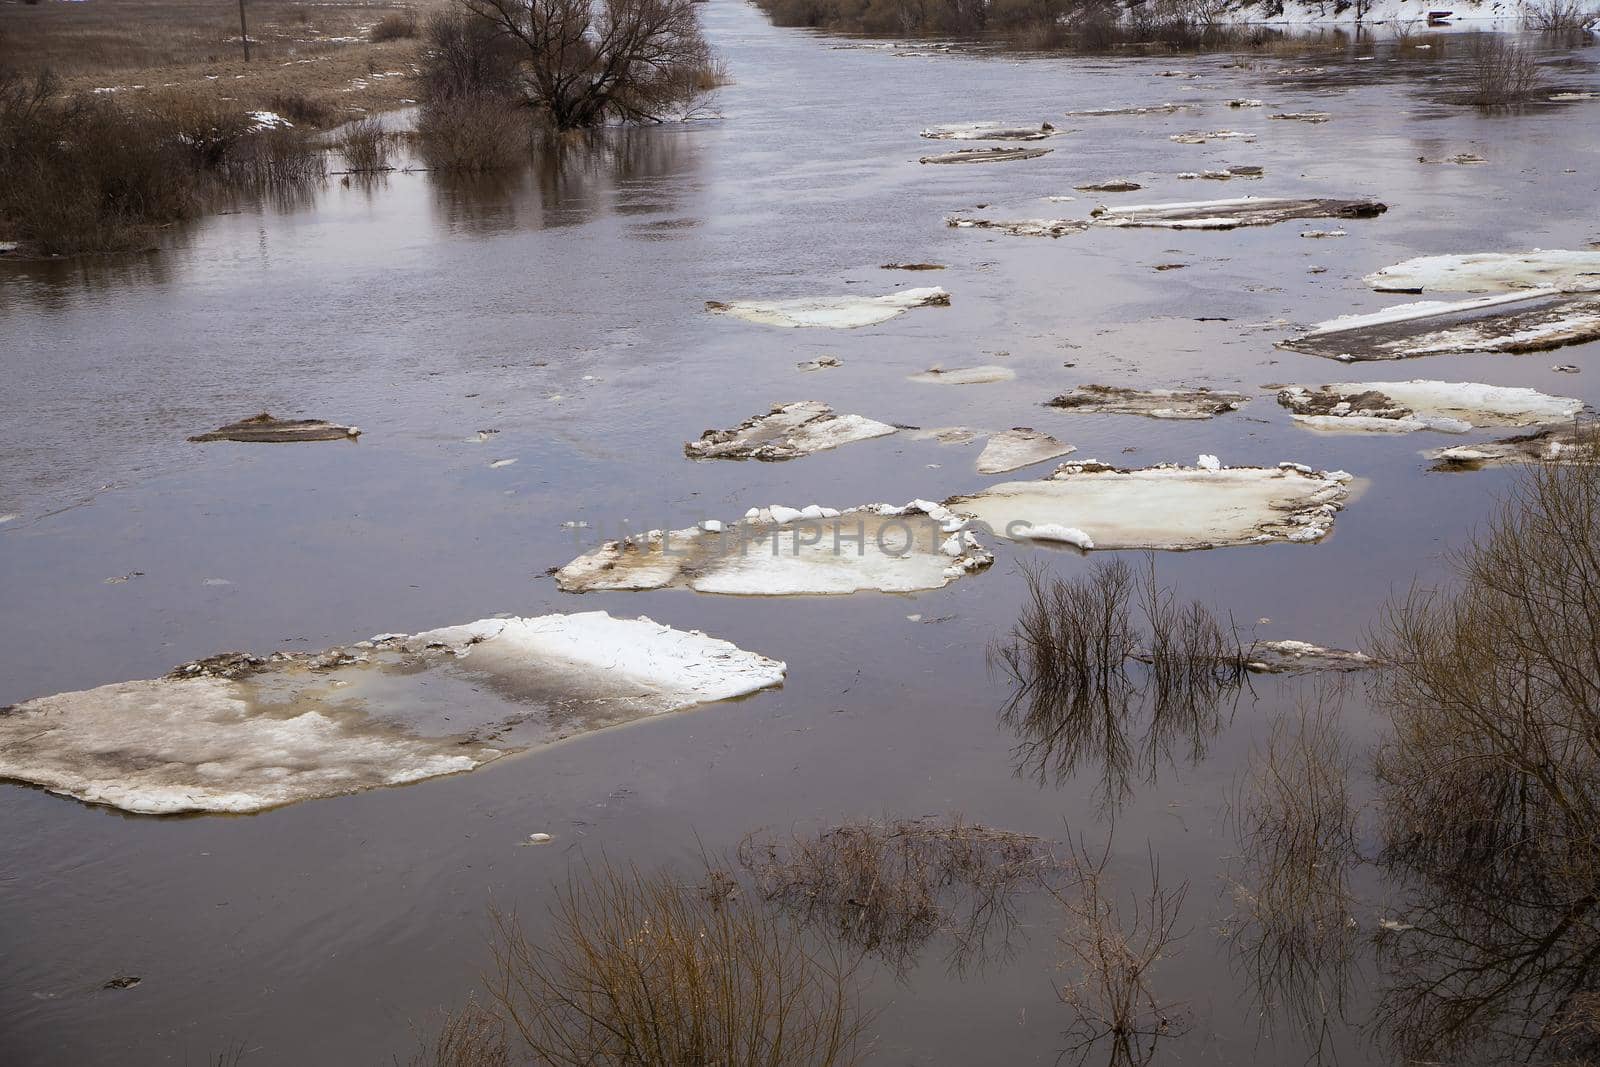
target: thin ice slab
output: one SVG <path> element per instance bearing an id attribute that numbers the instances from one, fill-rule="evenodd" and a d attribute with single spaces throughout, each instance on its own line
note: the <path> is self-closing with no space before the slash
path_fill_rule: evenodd
<path id="1" fill-rule="evenodd" d="M 1199 179 L 1223 181 L 1237 179 L 1258 179 L 1264 176 L 1264 167 L 1252 165 L 1240 165 L 1220 169 L 1195 172 L 1181 172 L 1175 176 L 1181 180 L 1195 180 Z"/>
<path id="2" fill-rule="evenodd" d="M 1344 672 L 1368 669 L 1377 666 L 1377 660 L 1359 651 L 1334 649 L 1296 640 L 1264 640 L 1255 642 L 1246 650 L 1247 669 L 1255 673 L 1290 674 L 1325 671 Z"/>
<path id="3" fill-rule="evenodd" d="M 939 287 L 908 289 L 878 297 L 845 296 L 817 297 L 767 301 L 706 302 L 707 310 L 758 324 L 789 328 L 812 327 L 847 329 L 883 323 L 914 308 L 949 306 L 951 294 Z"/>
<path id="4" fill-rule="evenodd" d="M 1006 367 L 995 365 L 982 365 L 978 366 L 946 369 L 936 366 L 924 372 L 907 377 L 910 381 L 927 384 L 964 385 L 989 384 L 1013 380 L 1016 376 L 1014 371 Z"/>
<path id="5" fill-rule="evenodd" d="M 1520 353 L 1546 350 L 1600 338 L 1600 297 L 1564 294 L 1553 288 L 1485 297 L 1456 302 L 1426 301 L 1403 304 L 1376 313 L 1344 316 L 1318 324 L 1301 336 L 1278 343 L 1280 347 L 1345 362 L 1389 360 L 1443 354 L 1484 353 Z"/>
<path id="6" fill-rule="evenodd" d="M 993 148 L 970 148 L 920 157 L 918 162 L 922 164 L 961 164 L 988 163 L 1023 160 L 1037 158 L 1050 153 L 1054 149 L 1046 148 Z"/>
<path id="7" fill-rule="evenodd" d="M 1427 451 L 1424 456 L 1433 461 L 1432 469 L 1439 471 L 1471 471 L 1493 466 L 1534 462 L 1545 463 L 1590 463 L 1600 461 L 1600 440 L 1592 429 L 1580 432 L 1574 425 L 1544 428 L 1530 433 L 1478 444 L 1457 446 Z"/>
<path id="8" fill-rule="evenodd" d="M 1002 483 L 976 494 L 952 498 L 945 503 L 955 513 L 986 524 L 997 535 L 1019 540 L 1064 541 L 1083 548 L 1186 550 L 1282 541 L 1308 543 L 1325 538 L 1348 495 L 1351 477 L 1343 472 L 1325 472 L 1286 463 L 1274 468 L 1164 465 L 1130 470 L 1092 461 L 1065 464 L 1043 481 Z"/>
<path id="9" fill-rule="evenodd" d="M 1107 107 L 1069 111 L 1065 113 L 1068 117 L 1092 117 L 1137 116 L 1155 114 L 1169 114 L 1184 111 L 1193 110 L 1194 106 L 1189 104 L 1169 102 L 1155 105 L 1136 105 Z"/>
<path id="10" fill-rule="evenodd" d="M 1371 218 L 1386 212 L 1387 206 L 1375 200 L 1362 199 L 1241 197 L 1221 200 L 1107 207 L 1099 207 L 1092 213 L 1096 224 L 1109 226 L 1220 230 L 1270 225 L 1289 220 L 1316 218 Z"/>
<path id="11" fill-rule="evenodd" d="M 94 803 L 139 813 L 246 812 L 472 770 L 510 751 L 633 720 L 747 694 L 783 682 L 785 665 L 700 633 L 595 613 L 487 620 L 411 635 L 388 635 L 319 653 L 279 653 L 263 659 L 236 652 L 185 665 L 164 678 L 127 682 L 31 700 L 0 712 L 0 776 Z"/>
<path id="12" fill-rule="evenodd" d="M 1256 139 L 1255 134 L 1241 131 L 1225 130 L 1215 131 L 1193 131 L 1171 135 L 1168 139 L 1176 143 L 1192 145 L 1199 145 L 1208 143 L 1212 141 L 1237 141 L 1245 143 L 1253 143 Z"/>
<path id="13" fill-rule="evenodd" d="M 1048 122 L 1033 126 L 995 122 L 974 122 L 935 125 L 922 130 L 920 134 L 922 138 L 940 140 L 987 140 L 1032 141 L 1047 139 L 1056 133 L 1056 128 Z"/>
<path id="14" fill-rule="evenodd" d="M 1565 421 L 1583 409 L 1583 402 L 1576 398 L 1553 396 L 1528 388 L 1416 379 L 1402 382 L 1350 382 L 1315 386 L 1287 386 L 1278 393 L 1278 402 L 1291 411 L 1297 423 L 1315 429 L 1367 432 L 1410 432 L 1418 430 L 1465 432 L 1476 426 L 1530 426 Z"/>
<path id="15" fill-rule="evenodd" d="M 1059 237 L 1080 233 L 1089 228 L 1090 221 L 1075 219 L 1041 218 L 1015 218 L 980 216 L 960 214 L 946 217 L 946 224 L 953 228 L 994 230 L 1016 236 L 1038 236 Z"/>
<path id="16" fill-rule="evenodd" d="M 1075 446 L 1061 442 L 1050 434 L 1028 427 L 1018 427 L 992 435 L 977 460 L 977 471 L 982 474 L 994 474 L 1006 472 L 1064 456 L 1076 450 Z"/>
<path id="17" fill-rule="evenodd" d="M 818 401 L 799 401 L 774 406 L 769 413 L 747 419 L 735 428 L 721 430 L 707 429 L 698 440 L 684 444 L 685 453 L 691 458 L 751 459 L 777 461 L 792 459 L 855 442 L 895 433 L 895 427 L 854 414 L 835 414 L 830 406 Z"/>
<path id="18" fill-rule="evenodd" d="M 994 560 L 973 535 L 962 530 L 962 522 L 937 503 L 918 501 L 902 506 L 873 504 L 841 511 L 816 506 L 752 508 L 739 523 L 714 522 L 676 531 L 658 531 L 604 544 L 561 568 L 555 575 L 558 588 L 570 592 L 688 588 L 699 592 L 738 595 L 846 594 L 864 591 L 901 593 L 933 589 L 988 566 Z"/>
<path id="19" fill-rule="evenodd" d="M 1237 410 L 1250 401 L 1248 395 L 1205 388 L 1140 390 L 1128 388 L 1091 384 L 1074 388 L 1047 401 L 1047 406 L 1078 413 L 1138 415 L 1161 419 L 1193 420 L 1209 418 Z"/>
<path id="20" fill-rule="evenodd" d="M 207 442 L 226 441 L 246 443 L 284 443 L 347 440 L 353 440 L 362 434 L 358 428 L 313 419 L 293 420 L 278 419 L 266 412 L 222 426 L 215 430 L 189 437 L 189 442 Z"/>
<path id="21" fill-rule="evenodd" d="M 1369 287 L 1382 292 L 1421 293 L 1427 291 L 1467 292 L 1499 292 L 1548 288 L 1568 292 L 1600 292 L 1600 251 L 1536 250 L 1528 253 L 1482 253 L 1418 257 L 1378 270 L 1363 279 Z"/>

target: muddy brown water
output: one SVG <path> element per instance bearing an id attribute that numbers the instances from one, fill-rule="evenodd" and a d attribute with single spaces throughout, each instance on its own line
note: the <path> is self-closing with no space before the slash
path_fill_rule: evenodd
<path id="1" fill-rule="evenodd" d="M 249 1063 L 386 1062 L 409 1053 L 440 1007 L 462 1003 L 488 960 L 486 905 L 516 906 L 536 929 L 552 889 L 588 855 L 655 866 L 732 848 L 751 829 L 811 830 L 839 819 L 954 812 L 1006 829 L 1105 840 L 1093 765 L 1046 785 L 1018 773 L 983 647 L 1015 620 L 1025 559 L 1077 574 L 1084 557 L 990 539 L 996 566 L 931 593 L 772 600 L 661 592 L 562 596 L 542 574 L 603 533 L 739 517 L 751 505 L 903 503 L 1049 472 L 973 473 L 981 442 L 949 447 L 901 434 L 782 464 L 686 461 L 682 443 L 788 400 L 815 399 L 889 423 L 1043 428 L 1092 457 L 1128 466 L 1214 453 L 1232 465 L 1295 460 L 1370 480 L 1325 542 L 1160 555 L 1160 578 L 1234 616 L 1251 634 L 1359 648 L 1385 596 L 1442 575 L 1441 552 L 1470 538 L 1507 473 L 1428 474 L 1419 451 L 1464 439 L 1317 434 L 1296 428 L 1265 391 L 1241 412 L 1198 423 L 1072 415 L 1039 406 L 1074 384 L 1258 386 L 1350 379 L 1350 367 L 1273 348 L 1298 325 L 1401 301 L 1363 288 L 1362 274 L 1420 253 L 1584 246 L 1597 239 L 1598 101 L 1491 115 L 1434 103 L 1447 69 L 1339 53 L 1232 64 L 1229 56 L 1099 59 L 950 54 L 910 58 L 770 25 L 751 7 L 720 1 L 702 11 L 734 75 L 717 120 L 608 135 L 543 156 L 527 171 L 466 184 L 398 172 L 368 188 L 337 185 L 205 220 L 152 256 L 104 262 L 0 264 L 0 348 L 6 359 L 0 465 L 0 523 L 0 703 L 139 677 L 224 649 L 309 649 L 491 616 L 600 608 L 708 631 L 789 663 L 782 690 L 590 735 L 458 777 L 234 818 L 132 818 L 15 785 L 0 785 L 0 1060 L 32 1064 L 201 1062 L 241 1046 Z M 1136 889 L 1152 849 L 1167 881 L 1190 880 L 1181 950 L 1155 976 L 1162 997 L 1189 1005 L 1194 1026 L 1161 1045 L 1159 1061 L 1299 1062 L 1312 1046 L 1289 1027 L 1266 1028 L 1218 929 L 1229 914 L 1227 801 L 1252 741 L 1308 691 L 1303 679 L 1257 681 L 1205 752 L 1142 782 L 1114 821 L 1113 872 Z M 937 944 L 907 976 L 868 975 L 875 1063 L 1053 1063 L 1064 1044 L 1056 912 L 1034 899 L 1015 958 L 966 978 L 948 973 Z M 1302 240 L 1299 223 L 1223 233 L 1098 230 L 1050 241 L 946 228 L 948 211 L 1054 194 L 1115 174 L 1146 188 L 1053 206 L 1077 218 L 1096 205 L 1246 195 L 1377 197 L 1391 209 L 1334 240 Z M 703 301 L 889 291 L 921 283 L 878 263 L 934 261 L 954 301 L 858 331 L 780 330 L 707 315 Z M 1600 351 L 1590 346 L 1527 356 L 1439 357 L 1364 368 L 1361 376 L 1478 380 L 1600 400 Z M 918 167 L 924 125 L 973 120 L 1051 121 L 1068 131 L 1042 159 L 975 167 Z M 185 437 L 263 410 L 360 426 L 359 443 L 188 445 Z M 1367 963 L 1331 1040 L 1343 1063 L 1388 1062 L 1366 1018 L 1383 977 Z M 1012 367 L 1009 383 L 937 388 L 904 380 L 931 365 Z M 1199 112 L 1064 120 L 1064 110 L 1193 101 Z M 1176 173 L 1233 165 L 1264 165 L 1261 181 L 1178 182 Z M 1346 701 L 1345 724 L 1365 748 L 1378 732 L 1359 685 Z M 1170 133 L 1227 128 L 1256 131 L 1257 143 L 1172 144 Z M 1322 125 L 1266 121 L 1274 111 L 1331 111 Z M 1488 158 L 1482 166 L 1418 165 L 1464 151 Z M 1366 874 L 1365 927 L 1387 914 Z M 1595 84 L 1584 51 L 1562 81 Z M 794 365 L 825 354 L 843 367 L 803 374 Z M 1317 62 L 1327 78 L 1271 73 Z"/>

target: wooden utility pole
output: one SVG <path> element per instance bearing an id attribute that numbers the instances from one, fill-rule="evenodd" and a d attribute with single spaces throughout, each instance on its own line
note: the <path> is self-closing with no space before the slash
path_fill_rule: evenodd
<path id="1" fill-rule="evenodd" d="M 250 59 L 250 53 L 246 15 L 245 0 L 239 0 L 239 10 L 244 61 L 248 63 Z"/>

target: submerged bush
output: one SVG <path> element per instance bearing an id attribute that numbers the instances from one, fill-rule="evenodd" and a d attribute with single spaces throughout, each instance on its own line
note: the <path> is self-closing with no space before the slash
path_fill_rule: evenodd
<path id="1" fill-rule="evenodd" d="M 369 118 L 350 123 L 341 129 L 334 143 L 351 172 L 368 173 L 390 169 L 388 164 L 390 141 L 389 136 L 377 120 Z"/>
<path id="2" fill-rule="evenodd" d="M 416 131 L 422 158 L 432 170 L 475 173 L 517 165 L 530 159 L 532 128 L 527 111 L 501 96 L 482 95 L 432 101 L 422 107 L 417 122 Z"/>
<path id="3" fill-rule="evenodd" d="M 1542 87 L 1543 78 L 1535 57 L 1513 42 L 1493 33 L 1475 34 L 1469 53 L 1468 86 L 1464 102 L 1480 106 L 1492 106 L 1522 103 L 1534 97 Z"/>

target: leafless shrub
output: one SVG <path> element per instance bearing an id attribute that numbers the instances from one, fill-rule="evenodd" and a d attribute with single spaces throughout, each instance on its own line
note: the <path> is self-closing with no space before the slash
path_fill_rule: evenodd
<path id="1" fill-rule="evenodd" d="M 1551 34 L 1573 34 L 1580 31 L 1597 17 L 1597 9 L 1586 4 L 1584 0 L 1533 0 L 1523 5 L 1523 18 L 1525 27 L 1536 32 Z"/>
<path id="2" fill-rule="evenodd" d="M 813 836 L 782 841 L 759 833 L 748 836 L 739 849 L 739 864 L 752 875 L 757 891 L 809 927 L 825 929 L 842 943 L 880 958 L 904 975 L 933 937 L 946 934 L 954 944 L 947 960 L 956 972 L 1009 954 L 1016 925 L 1014 898 L 1020 891 L 1050 883 L 1062 866 L 1045 840 L 1032 836 L 965 823 L 957 816 L 947 822 L 924 819 L 885 823 L 866 821 L 846 823 Z"/>
<path id="3" fill-rule="evenodd" d="M 711 65 L 711 51 L 701 34 L 694 0 L 513 0 L 461 0 L 465 10 L 515 45 L 523 74 L 521 88 L 527 102 L 541 111 L 557 131 L 594 127 L 612 119 L 624 121 L 656 121 L 692 107 L 700 92 L 701 73 Z"/>
<path id="4" fill-rule="evenodd" d="M 349 170 L 360 173 L 369 173 L 391 169 L 388 164 L 390 140 L 381 123 L 371 118 L 349 123 L 341 129 L 335 141 L 335 146 L 343 157 Z"/>
<path id="5" fill-rule="evenodd" d="M 1521 1060 L 1544 1047 L 1577 996 L 1600 986 L 1600 584 L 1600 463 L 1531 464 L 1520 471 L 1513 491 L 1469 549 L 1453 558 L 1459 585 L 1450 591 L 1416 589 L 1389 609 L 1380 627 L 1382 701 L 1393 723 L 1377 763 L 1385 871 L 1407 890 L 1405 931 L 1385 940 L 1384 956 L 1394 978 L 1379 1019 L 1402 1055 L 1435 1058 L 1491 1047 L 1502 1061 Z"/>
<path id="6" fill-rule="evenodd" d="M 1464 98 L 1466 103 L 1482 106 L 1506 105 L 1524 102 L 1534 97 L 1542 87 L 1543 78 L 1535 57 L 1515 43 L 1493 33 L 1475 33 L 1469 51 L 1468 85 Z"/>
<path id="7" fill-rule="evenodd" d="M 1322 689 L 1313 702 L 1273 721 L 1265 744 L 1252 749 L 1235 806 L 1235 826 L 1240 848 L 1240 867 L 1233 894 L 1237 911 L 1230 924 L 1230 945 L 1265 1022 L 1282 1012 L 1323 1051 L 1335 1020 L 1343 1020 L 1352 966 L 1359 940 L 1350 876 L 1359 859 L 1358 810 L 1349 787 L 1355 757 L 1338 721 L 1339 696 L 1332 689 Z"/>
<path id="8" fill-rule="evenodd" d="M 864 1023 L 852 991 L 852 964 L 811 950 L 796 925 L 743 895 L 699 892 L 664 874 L 647 874 L 601 865 L 570 883 L 553 909 L 550 932 L 540 941 L 529 940 L 515 917 L 497 913 L 496 964 L 488 986 L 498 1013 L 531 1059 L 538 1063 L 585 1065 L 726 1064 L 825 1067 L 855 1063 Z"/>
<path id="9" fill-rule="evenodd" d="M 1171 890 L 1163 887 L 1156 858 L 1150 854 L 1150 889 L 1131 893 L 1123 906 L 1106 873 L 1111 845 L 1095 858 L 1081 842 L 1073 851 L 1072 870 L 1077 887 L 1056 894 L 1066 916 L 1060 939 L 1076 978 L 1057 989 L 1061 1000 L 1073 1014 L 1066 1052 L 1082 1062 L 1103 1049 L 1111 1066 L 1142 1065 L 1151 1061 L 1162 1038 L 1181 1035 L 1189 1027 L 1190 1015 L 1186 1006 L 1161 1000 L 1152 986 L 1153 970 L 1184 937 L 1176 928 L 1188 887 L 1186 882 Z"/>
<path id="10" fill-rule="evenodd" d="M 295 128 L 274 127 L 258 130 L 239 140 L 228 153 L 219 168 L 219 174 L 229 184 L 245 187 L 304 184 L 322 179 L 326 174 L 326 160 L 323 152 L 308 135 Z"/>
<path id="11" fill-rule="evenodd" d="M 1233 632 L 1200 604 L 1182 605 L 1156 582 L 1153 559 L 1147 558 L 1142 578 L 1122 559 L 1098 566 L 1077 580 L 1050 579 L 1042 568 L 1023 568 L 1027 591 L 1017 625 L 989 648 L 989 668 L 1013 687 L 1000 716 L 1020 737 L 1013 755 L 1019 770 L 1041 780 L 1064 779 L 1092 759 L 1101 770 L 1100 799 L 1107 807 L 1119 804 L 1130 792 L 1135 762 L 1151 780 L 1184 742 L 1191 760 L 1204 755 L 1206 743 L 1221 727 L 1223 702 L 1246 684 L 1246 655 Z"/>
<path id="12" fill-rule="evenodd" d="M 518 165 L 530 159 L 532 131 L 526 111 L 501 97 L 481 95 L 432 101 L 422 108 L 417 121 L 416 132 L 422 157 L 431 169 L 462 173 L 479 173 Z"/>
<path id="13" fill-rule="evenodd" d="M 474 997 L 460 1010 L 446 1013 L 437 1032 L 410 1061 L 411 1067 L 511 1067 L 512 1060 L 504 1021 L 497 1014 L 482 1007 Z"/>
<path id="14" fill-rule="evenodd" d="M 519 88 L 518 54 L 491 22 L 455 10 L 433 14 L 427 25 L 422 59 L 421 97 L 425 104 L 439 104 L 447 101 L 490 96 L 510 99 L 517 96 Z"/>
<path id="15" fill-rule="evenodd" d="M 371 27 L 368 35 L 370 42 L 379 43 L 395 40 L 415 38 L 418 34 L 418 24 L 415 12 L 410 10 L 404 10 L 387 14 Z"/>

